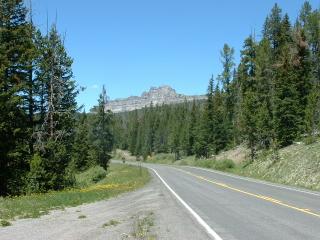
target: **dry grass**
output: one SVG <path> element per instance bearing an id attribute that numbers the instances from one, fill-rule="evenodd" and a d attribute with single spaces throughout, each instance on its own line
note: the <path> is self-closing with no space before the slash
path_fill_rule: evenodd
<path id="1" fill-rule="evenodd" d="M 242 145 L 239 145 L 239 146 L 224 152 L 222 152 L 216 156 L 216 160 L 223 160 L 228 159 L 232 160 L 235 164 L 239 164 L 246 160 L 248 155 L 250 154 L 249 149 Z"/>
<path id="2" fill-rule="evenodd" d="M 131 155 L 131 153 L 129 151 L 117 149 L 113 154 L 113 158 L 119 160 L 134 161 L 136 160 L 136 157 Z"/>
<path id="3" fill-rule="evenodd" d="M 318 142 L 306 146 L 304 143 L 296 144 L 290 146 L 282 149 L 279 152 L 279 158 L 276 162 L 270 153 L 262 153 L 258 159 L 251 164 L 241 169 L 237 169 L 238 173 L 246 176 L 258 178 L 274 182 L 308 188 L 314 190 L 320 190 L 320 143 Z"/>
<path id="4" fill-rule="evenodd" d="M 111 226 L 115 226 L 119 224 L 120 222 L 116 220 L 111 219 L 111 220 L 107 222 L 102 225 L 103 228 Z"/>
<path id="5" fill-rule="evenodd" d="M 155 240 L 157 239 L 156 235 L 152 234 L 151 229 L 154 225 L 154 215 L 153 211 L 148 213 L 141 216 L 136 217 L 133 230 L 131 234 L 135 239 L 144 240 Z"/>

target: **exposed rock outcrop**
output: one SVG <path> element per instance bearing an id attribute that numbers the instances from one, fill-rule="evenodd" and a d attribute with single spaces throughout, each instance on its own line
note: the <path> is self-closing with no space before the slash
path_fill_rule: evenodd
<path id="1" fill-rule="evenodd" d="M 176 93 L 174 89 L 169 86 L 165 85 L 166 86 L 155 87 L 151 87 L 148 92 L 143 92 L 141 96 L 132 96 L 127 98 L 121 99 L 117 99 L 109 101 L 106 106 L 106 109 L 113 111 L 114 113 L 130 111 L 137 109 L 140 109 L 146 106 L 150 106 L 151 102 L 154 105 L 170 104 L 181 103 L 185 101 L 192 101 L 193 99 L 197 100 L 206 99 L 206 95 L 199 95 L 189 96 L 181 94 Z"/>

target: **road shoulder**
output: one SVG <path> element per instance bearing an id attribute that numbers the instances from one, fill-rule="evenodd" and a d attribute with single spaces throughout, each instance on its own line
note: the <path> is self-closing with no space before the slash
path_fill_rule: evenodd
<path id="1" fill-rule="evenodd" d="M 14 222 L 12 226 L 0 229 L 1 240 L 17 239 L 15 240 L 44 239 L 52 240 L 59 239 L 112 239 L 116 240 L 129 239 L 173 239 L 195 239 L 200 240 L 211 239 L 201 227 L 183 207 L 177 201 L 154 174 L 152 173 L 153 179 L 143 188 L 133 192 L 127 193 L 113 199 L 89 204 L 85 204 L 77 207 L 67 208 L 63 211 L 59 210 L 54 211 L 47 215 L 37 219 L 25 219 Z"/>

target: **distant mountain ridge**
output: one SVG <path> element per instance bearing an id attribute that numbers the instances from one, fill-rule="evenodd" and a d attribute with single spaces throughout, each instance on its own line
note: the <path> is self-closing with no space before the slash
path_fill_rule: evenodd
<path id="1" fill-rule="evenodd" d="M 106 105 L 106 109 L 111 111 L 115 113 L 123 112 L 132 111 L 136 109 L 140 109 L 150 105 L 152 103 L 153 105 L 172 104 L 181 103 L 185 101 L 189 101 L 206 99 L 206 95 L 196 95 L 190 96 L 176 93 L 174 89 L 167 85 L 164 85 L 159 87 L 151 87 L 149 91 L 143 92 L 141 96 L 132 96 L 125 98 L 117 99 L 109 101 Z"/>

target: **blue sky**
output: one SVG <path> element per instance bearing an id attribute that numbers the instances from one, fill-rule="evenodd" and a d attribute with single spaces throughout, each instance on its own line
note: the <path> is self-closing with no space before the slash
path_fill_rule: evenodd
<path id="1" fill-rule="evenodd" d="M 57 25 L 60 32 L 66 35 L 66 46 L 69 53 L 74 59 L 73 71 L 78 84 L 87 88 L 78 97 L 79 105 L 84 104 L 87 111 L 96 103 L 103 84 L 107 87 L 107 95 L 112 99 L 138 95 L 152 86 L 169 85 L 176 89 L 179 93 L 190 94 L 204 94 L 211 74 L 217 76 L 221 71 L 220 50 L 225 42 L 235 48 L 236 61 L 239 62 L 239 55 L 244 39 L 254 30 L 259 38 L 263 22 L 276 1 L 269 0 L 134 0 L 32 0 L 34 21 L 42 30 L 46 30 L 47 12 L 49 17 L 49 23 L 55 21 L 57 14 Z M 296 19 L 303 0 L 281 0 L 277 2 L 283 10 L 289 14 L 291 20 Z M 311 3 L 315 9 L 320 6 L 320 0 L 312 0 Z"/>

